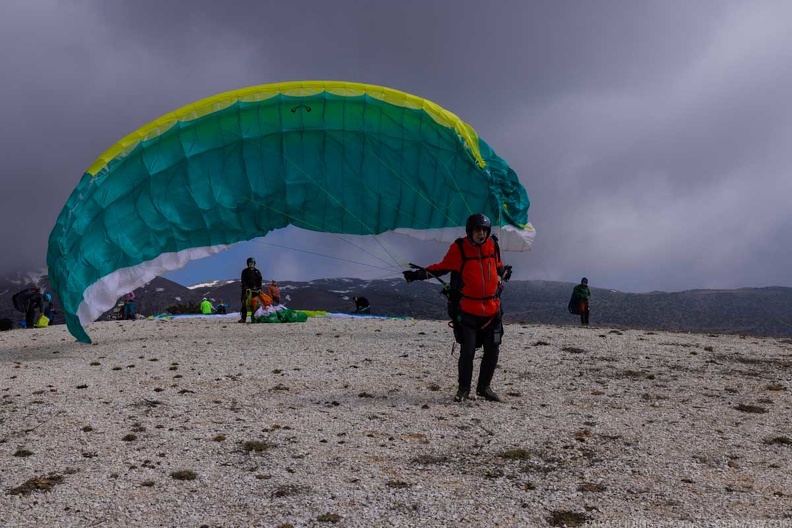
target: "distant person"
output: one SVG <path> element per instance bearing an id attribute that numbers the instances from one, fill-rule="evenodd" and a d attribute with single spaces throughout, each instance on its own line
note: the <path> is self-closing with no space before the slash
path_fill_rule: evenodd
<path id="1" fill-rule="evenodd" d="M 52 301 L 52 297 L 50 293 L 46 293 L 44 296 L 44 309 L 43 313 L 49 320 L 51 324 L 53 320 L 55 315 L 55 310 L 54 305 Z"/>
<path id="2" fill-rule="evenodd" d="M 211 315 L 213 311 L 216 311 L 216 309 L 208 299 L 204 296 L 200 305 L 201 313 L 204 315 Z"/>
<path id="3" fill-rule="evenodd" d="M 39 328 L 43 328 L 48 326 L 51 324 L 54 317 L 54 309 L 52 303 L 52 298 L 51 294 L 47 293 L 43 295 L 43 299 L 41 313 L 37 321 L 35 322 L 34 327 Z"/>
<path id="4" fill-rule="evenodd" d="M 277 285 L 275 280 L 273 279 L 270 284 L 268 288 L 268 294 L 272 299 L 273 305 L 277 305 L 281 304 L 280 293 L 279 287 Z"/>
<path id="5" fill-rule="evenodd" d="M 123 310 L 123 319 L 130 320 L 136 319 L 135 310 L 135 295 L 133 291 L 131 291 L 125 295 L 123 299 L 124 303 Z"/>
<path id="6" fill-rule="evenodd" d="M 252 302 L 252 298 L 258 295 L 262 289 L 262 277 L 261 273 L 256 267 L 256 262 L 253 257 L 249 257 L 246 262 L 246 267 L 241 273 L 241 299 L 242 305 L 240 311 L 240 318 L 239 323 L 245 323 L 247 318 L 248 308 L 248 303 Z"/>
<path id="7" fill-rule="evenodd" d="M 590 291 L 588 285 L 588 279 L 583 277 L 580 283 L 574 287 L 570 301 L 570 312 L 580 314 L 581 325 L 585 326 L 589 326 L 589 309 Z"/>
<path id="8" fill-rule="evenodd" d="M 44 298 L 38 287 L 31 287 L 16 293 L 12 298 L 13 305 L 17 310 L 25 314 L 25 328 L 33 328 L 36 321 L 36 312 L 43 315 L 44 307 Z"/>
<path id="9" fill-rule="evenodd" d="M 220 314 L 226 314 L 228 306 L 224 303 L 223 299 L 220 299 L 218 304 L 217 307 L 217 313 Z"/>
<path id="10" fill-rule="evenodd" d="M 357 296 L 352 298 L 355 303 L 356 307 L 355 313 L 370 314 L 371 308 L 370 303 L 366 297 L 359 297 Z"/>

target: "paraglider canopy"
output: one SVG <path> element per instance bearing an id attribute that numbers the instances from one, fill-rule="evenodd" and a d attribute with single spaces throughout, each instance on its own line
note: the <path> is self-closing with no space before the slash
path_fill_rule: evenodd
<path id="1" fill-rule="evenodd" d="M 288 225 L 323 232 L 373 236 L 391 230 L 423 239 L 452 241 L 471 213 L 481 212 L 500 228 L 501 247 L 505 250 L 528 250 L 535 234 L 527 219 L 529 200 L 515 173 L 466 122 L 436 104 L 416 96 L 387 88 L 360 83 L 330 82 L 291 82 L 251 87 L 206 98 L 155 120 L 114 144 L 90 166 L 64 206 L 50 235 L 47 261 L 51 285 L 61 301 L 69 330 L 80 341 L 91 342 L 84 327 L 112 307 L 120 294 L 138 288 L 164 272 L 181 268 L 190 260 L 211 255 L 241 241 L 251 240 Z"/>

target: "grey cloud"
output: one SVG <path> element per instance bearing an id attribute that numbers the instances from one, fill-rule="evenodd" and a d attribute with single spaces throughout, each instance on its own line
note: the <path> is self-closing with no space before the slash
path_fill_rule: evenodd
<path id="1" fill-rule="evenodd" d="M 0 65 L 6 80 L 0 87 L 0 120 L 0 139 L 4 162 L 0 246 L 14 249 L 0 259 L 0 273 L 43 266 L 48 234 L 71 190 L 94 159 L 120 138 L 162 114 L 218 92 L 277 81 L 304 79 L 343 79 L 390 86 L 431 99 L 466 119 L 520 175 L 532 200 L 531 218 L 539 233 L 533 252 L 511 256 L 519 279 L 577 280 L 587 274 L 594 285 L 632 291 L 792 284 L 788 274 L 792 220 L 784 199 L 791 189 L 787 175 L 792 117 L 787 98 L 792 89 L 792 37 L 784 27 L 792 8 L 775 1 L 553 2 L 447 0 L 382 3 L 358 1 L 284 2 L 193 0 L 188 10 L 183 3 L 140 0 L 133 2 L 14 0 L 5 4 L 0 29 Z M 179 277 L 211 273 L 234 276 L 247 249 L 267 254 L 271 267 L 292 279 L 351 273 L 374 277 L 388 272 L 253 244 L 186 268 Z M 392 242 L 401 255 L 426 263 L 438 260 L 446 247 L 425 243 Z M 314 249 L 323 244 L 308 237 Z"/>

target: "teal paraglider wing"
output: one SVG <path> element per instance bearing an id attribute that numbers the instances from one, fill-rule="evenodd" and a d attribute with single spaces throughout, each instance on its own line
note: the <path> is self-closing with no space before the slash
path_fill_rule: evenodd
<path id="1" fill-rule="evenodd" d="M 65 205 L 50 236 L 47 261 L 52 288 L 61 298 L 68 328 L 80 341 L 91 342 L 84 327 L 114 305 L 119 295 L 139 287 L 166 271 L 182 268 L 190 259 L 200 258 L 289 225 L 315 231 L 367 235 L 397 230 L 423 239 L 453 240 L 469 214 L 482 211 L 501 229 L 501 246 L 506 250 L 528 250 L 535 234 L 528 220 L 529 199 L 515 172 L 471 128 L 454 114 L 425 99 L 388 88 L 347 82 L 290 82 L 246 88 L 201 100 L 160 118 L 114 144 L 87 170 Z"/>

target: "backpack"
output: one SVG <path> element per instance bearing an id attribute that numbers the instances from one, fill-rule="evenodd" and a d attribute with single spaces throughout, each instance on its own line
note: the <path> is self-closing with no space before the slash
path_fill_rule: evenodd
<path id="1" fill-rule="evenodd" d="M 31 298 L 36 292 L 36 288 L 28 288 L 17 293 L 12 296 L 12 302 L 17 311 L 24 313 L 27 312 L 29 306 L 29 302 Z"/>
<path id="2" fill-rule="evenodd" d="M 579 306 L 577 302 L 575 294 L 573 293 L 568 304 L 568 309 L 569 313 L 577 315 L 581 314 L 580 313 Z"/>

